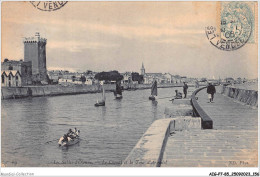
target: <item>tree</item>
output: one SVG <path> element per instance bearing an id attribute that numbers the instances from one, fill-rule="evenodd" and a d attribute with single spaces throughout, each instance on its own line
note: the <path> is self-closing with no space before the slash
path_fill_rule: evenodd
<path id="1" fill-rule="evenodd" d="M 208 80 L 205 78 L 201 78 L 200 82 L 206 82 Z"/>
<path id="2" fill-rule="evenodd" d="M 10 61 L 6 58 L 5 57 L 4 62 Z"/>
<path id="3" fill-rule="evenodd" d="M 138 81 L 139 84 L 143 82 L 144 80 L 143 75 L 138 75 L 140 74 L 136 72 L 132 72 L 131 77 L 132 75 L 132 80 L 134 81 Z"/>
<path id="4" fill-rule="evenodd" d="M 86 78 L 83 74 L 80 78 L 80 80 L 83 84 L 84 83 L 86 82 Z"/>
<path id="5" fill-rule="evenodd" d="M 73 82 L 76 80 L 76 76 L 73 76 L 71 77 Z"/>
<path id="6" fill-rule="evenodd" d="M 88 75 L 93 73 L 92 72 L 91 70 L 87 70 L 86 74 Z"/>
<path id="7" fill-rule="evenodd" d="M 99 80 L 102 81 L 100 80 L 109 81 L 119 81 L 123 79 L 123 76 L 121 75 L 120 74 L 118 71 L 114 71 L 104 72 L 105 71 L 98 73 L 95 75 L 95 79 Z"/>

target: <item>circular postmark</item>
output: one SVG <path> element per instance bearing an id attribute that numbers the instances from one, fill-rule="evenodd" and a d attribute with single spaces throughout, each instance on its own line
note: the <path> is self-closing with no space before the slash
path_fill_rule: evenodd
<path id="1" fill-rule="evenodd" d="M 61 8 L 66 4 L 67 4 L 68 1 L 30 1 L 31 4 L 36 8 L 42 11 L 53 11 L 57 10 Z"/>
<path id="2" fill-rule="evenodd" d="M 252 12 L 250 8 L 247 4 L 248 3 L 238 2 L 228 2 L 230 3 L 226 4 L 222 7 L 221 13 L 221 17 L 220 30 L 215 27 L 211 26 L 207 26 L 205 29 L 206 35 L 211 44 L 218 48 L 222 50 L 229 51 L 235 50 L 240 48 L 246 44 L 250 37 L 252 32 L 253 17 Z"/>

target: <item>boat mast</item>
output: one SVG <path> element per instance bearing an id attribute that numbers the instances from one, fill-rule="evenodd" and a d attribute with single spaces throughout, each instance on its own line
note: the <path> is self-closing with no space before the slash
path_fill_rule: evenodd
<path id="1" fill-rule="evenodd" d="M 105 92 L 104 85 L 102 85 L 103 93 L 102 94 L 102 98 L 104 102 L 106 98 L 105 97 Z"/>

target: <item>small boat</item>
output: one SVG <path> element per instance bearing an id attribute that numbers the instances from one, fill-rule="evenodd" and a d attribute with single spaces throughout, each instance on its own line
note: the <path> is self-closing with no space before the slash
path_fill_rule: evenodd
<path id="1" fill-rule="evenodd" d="M 60 140 L 62 141 L 59 141 L 59 146 L 66 147 L 66 146 L 70 146 L 76 144 L 80 141 L 79 138 L 75 138 L 71 139 L 66 142 L 67 141 L 63 141 L 62 142 L 63 138 L 62 136 Z"/>
<path id="2" fill-rule="evenodd" d="M 116 86 L 116 91 L 114 93 L 115 99 L 122 99 L 123 98 L 122 93 L 122 88 L 120 82 L 121 81 L 117 81 Z"/>
<path id="3" fill-rule="evenodd" d="M 155 80 L 152 85 L 151 90 L 151 95 L 149 96 L 149 100 L 155 101 L 153 100 L 155 100 L 155 96 L 157 96 L 157 81 Z"/>
<path id="4" fill-rule="evenodd" d="M 80 141 L 79 135 L 80 131 L 78 129 L 76 132 L 72 132 L 74 133 L 70 136 L 66 136 L 68 135 L 66 134 L 60 138 L 58 142 L 59 146 L 63 147 L 70 146 L 76 144 Z M 65 135 L 66 137 L 67 140 L 65 140 Z"/>
<path id="5" fill-rule="evenodd" d="M 102 100 L 101 101 L 97 100 L 97 103 L 93 104 L 97 107 L 100 106 L 105 106 L 105 98 L 106 100 L 105 94 L 105 90 L 103 84 L 102 85 Z"/>
<path id="6" fill-rule="evenodd" d="M 95 105 L 96 107 L 101 106 L 105 106 L 105 101 L 101 101 L 99 102 L 98 100 L 96 104 L 95 102 Z"/>
<path id="7" fill-rule="evenodd" d="M 155 100 L 155 96 L 151 95 L 150 97 L 149 95 L 149 100 L 155 101 L 153 100 Z"/>

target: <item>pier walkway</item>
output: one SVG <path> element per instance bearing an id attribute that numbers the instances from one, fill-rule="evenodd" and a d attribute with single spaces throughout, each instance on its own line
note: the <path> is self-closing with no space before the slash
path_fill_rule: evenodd
<path id="1" fill-rule="evenodd" d="M 198 130 L 192 131 L 176 131 L 172 133 L 167 142 L 163 156 L 163 162 L 161 167 L 257 167 L 258 163 L 258 110 L 237 102 L 231 98 L 230 98 L 219 93 L 215 94 L 214 103 L 207 103 L 208 101 L 206 90 L 204 89 L 197 94 L 199 104 L 206 113 L 210 116 L 213 121 L 213 129 Z"/>

